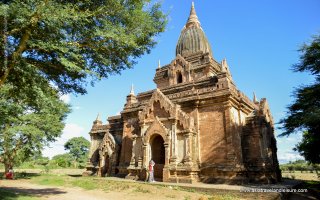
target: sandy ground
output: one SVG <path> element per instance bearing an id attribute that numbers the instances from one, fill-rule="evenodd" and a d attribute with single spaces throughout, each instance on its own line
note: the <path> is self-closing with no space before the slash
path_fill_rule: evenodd
<path id="1" fill-rule="evenodd" d="M 104 197 L 105 193 L 101 191 L 85 191 L 81 189 L 77 188 L 67 188 L 47 186 L 43 186 L 30 183 L 28 181 L 24 180 L 0 180 L 0 187 L 4 189 L 13 191 L 17 193 L 20 193 L 29 194 L 33 196 L 39 197 L 42 199 L 52 200 L 63 199 L 67 199 L 65 200 L 72 199 L 79 200 L 81 199 L 94 200 L 107 199 L 105 198 Z M 94 195 L 90 194 L 90 192 L 94 192 Z"/>
<path id="2" fill-rule="evenodd" d="M 27 180 L 0 180 L 0 188 L 7 190 L 13 191 L 18 194 L 22 193 L 25 194 L 29 194 L 40 199 L 47 200 L 112 200 L 116 199 L 127 200 L 163 200 L 167 199 L 188 200 L 193 200 L 206 199 L 210 197 L 210 196 L 193 192 L 181 191 L 172 189 L 174 186 L 163 187 L 159 187 L 145 184 L 142 189 L 149 192 L 133 191 L 128 190 L 126 191 L 111 191 L 105 192 L 101 190 L 85 190 L 80 188 L 72 187 L 64 187 L 44 186 L 31 183 Z M 294 193 L 288 196 L 288 200 L 316 200 L 316 197 L 311 196 L 307 193 Z M 237 199 L 278 199 L 276 194 L 271 194 L 267 195 L 262 193 L 257 195 L 251 196 L 245 196 Z M 232 199 L 232 195 L 228 197 L 214 198 L 215 199 Z M 235 187 L 228 191 L 231 191 L 235 189 L 240 186 L 233 186 Z M 221 184 L 219 189 L 223 189 Z M 229 192 L 225 191 L 226 195 Z M 231 187 L 229 186 L 223 186 L 226 187 Z"/>
<path id="3" fill-rule="evenodd" d="M 201 195 L 201 194 L 183 191 L 176 191 L 169 188 L 159 188 L 155 187 L 146 185 L 143 189 L 150 189 L 147 193 L 144 192 L 142 193 L 138 191 L 126 191 L 118 192 L 116 191 L 106 192 L 99 190 L 86 190 L 79 188 L 60 187 L 46 186 L 39 185 L 31 183 L 27 180 L 0 180 L 0 188 L 13 191 L 19 193 L 29 194 L 36 197 L 47 200 L 110 200 L 118 199 L 129 200 L 148 200 L 152 199 L 156 200 L 171 199 L 181 199 L 196 200 L 205 195 Z M 150 190 L 151 188 L 154 190 Z"/>
<path id="4" fill-rule="evenodd" d="M 13 191 L 18 194 L 22 193 L 37 197 L 40 199 L 49 200 L 110 200 L 118 199 L 129 200 L 163 200 L 167 199 L 188 200 L 192 200 L 207 199 L 211 197 L 210 192 L 206 194 L 197 192 L 200 191 L 209 190 L 214 193 L 223 194 L 212 199 L 234 199 L 232 195 L 237 194 L 238 199 L 277 199 L 280 197 L 275 193 L 242 193 L 239 197 L 239 191 L 245 188 L 260 188 L 262 185 L 246 185 L 246 187 L 236 185 L 214 184 L 208 184 L 200 183 L 192 184 L 192 188 L 193 192 L 181 190 L 176 190 L 174 186 L 185 187 L 190 187 L 190 184 L 184 184 L 164 183 L 160 182 L 149 184 L 141 184 L 141 188 L 139 190 L 130 188 L 119 191 L 87 190 L 76 187 L 67 187 L 47 186 L 35 184 L 26 179 L 12 180 L 0 180 L 0 188 Z M 313 200 L 318 198 L 308 193 L 293 193 L 288 195 L 288 199 L 300 199 Z M 297 184 L 297 181 L 292 180 L 288 180 L 278 185 L 264 185 L 265 188 L 291 188 L 291 186 Z M 54 174 L 73 174 L 77 175 L 80 171 L 72 169 L 68 171 L 64 169 L 59 171 L 60 170 L 50 171 Z M 113 177 L 108 177 L 109 180 L 113 180 L 121 185 L 125 185 L 128 182 L 134 182 L 133 180 L 121 179 Z M 38 170 L 33 173 L 39 173 Z"/>
<path id="5" fill-rule="evenodd" d="M 296 171 L 294 172 L 282 172 L 282 177 L 285 178 L 292 178 L 294 177 L 295 179 L 304 180 L 311 180 L 318 181 L 320 180 L 315 172 L 313 173 L 304 173 L 306 172 L 301 173 L 300 171 Z"/>

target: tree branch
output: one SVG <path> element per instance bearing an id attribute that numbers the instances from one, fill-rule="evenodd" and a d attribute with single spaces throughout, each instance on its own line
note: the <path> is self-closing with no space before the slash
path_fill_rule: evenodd
<path id="1" fill-rule="evenodd" d="M 30 19 L 31 24 L 27 27 L 26 26 L 25 31 L 21 38 L 21 39 L 17 48 L 13 54 L 12 55 L 12 61 L 10 62 L 5 70 L 3 75 L 1 75 L 0 80 L 0 87 L 4 84 L 7 79 L 10 72 L 14 67 L 18 59 L 22 55 L 23 51 L 25 51 L 27 46 L 27 42 L 29 41 L 31 35 L 31 31 L 33 27 L 37 24 L 40 18 L 39 9 L 37 9 Z M 49 2 L 46 0 L 43 5 L 45 8 L 45 5 Z"/>

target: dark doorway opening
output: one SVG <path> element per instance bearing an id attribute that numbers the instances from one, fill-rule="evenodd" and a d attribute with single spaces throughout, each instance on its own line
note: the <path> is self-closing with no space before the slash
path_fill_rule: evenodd
<path id="1" fill-rule="evenodd" d="M 154 175 L 156 180 L 158 181 L 162 181 L 163 175 L 163 170 L 165 162 L 165 154 L 164 141 L 161 135 L 156 135 L 151 139 L 150 143 L 151 147 L 152 160 L 155 162 L 154 171 Z"/>
<path id="2" fill-rule="evenodd" d="M 183 78 L 181 73 L 179 70 L 177 73 L 177 83 L 182 83 L 183 82 Z"/>

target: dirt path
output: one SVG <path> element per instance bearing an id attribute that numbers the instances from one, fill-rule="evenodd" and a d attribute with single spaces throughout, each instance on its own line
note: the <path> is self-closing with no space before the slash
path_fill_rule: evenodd
<path id="1" fill-rule="evenodd" d="M 123 192 L 115 191 L 111 191 L 105 192 L 101 190 L 86 190 L 79 188 L 47 186 L 39 185 L 31 183 L 27 180 L 0 180 L 0 188 L 13 191 L 16 193 L 30 194 L 32 196 L 37 197 L 41 199 L 48 200 L 112 200 L 116 199 L 131 200 L 148 200 L 152 199 L 156 200 L 175 199 L 181 199 L 198 200 L 202 195 L 196 193 L 181 191 L 176 191 L 168 189 L 160 188 L 161 189 L 151 186 L 145 186 L 151 192 L 147 192 L 121 191 Z M 149 187 L 154 188 L 151 191 Z"/>
<path id="2" fill-rule="evenodd" d="M 17 193 L 20 193 L 29 194 L 33 196 L 40 197 L 41 199 L 52 200 L 61 200 L 59 199 L 72 200 L 97 200 L 108 199 L 110 198 L 106 198 L 106 193 L 102 191 L 96 190 L 87 191 L 80 188 L 52 187 L 54 186 L 45 186 L 33 184 L 25 180 L 0 180 L 0 188 L 13 191 Z M 109 199 L 116 199 L 116 196 L 112 196 L 114 197 Z"/>
<path id="3" fill-rule="evenodd" d="M 172 189 L 176 186 L 162 186 L 142 184 L 138 188 L 119 191 L 114 190 L 110 191 L 96 190 L 86 190 L 76 187 L 69 187 L 47 186 L 35 184 L 25 179 L 18 180 L 0 180 L 0 188 L 7 190 L 13 191 L 18 194 L 29 194 L 40 199 L 47 200 L 110 200 L 118 199 L 129 200 L 164 200 L 169 199 L 186 200 L 184 199 L 193 200 L 206 199 L 212 195 L 206 195 L 195 192 L 191 192 L 176 190 Z M 277 199 L 277 193 L 243 193 L 236 199 Z M 227 196 L 214 196 L 218 199 L 233 199 L 233 196 L 228 196 L 230 192 L 237 190 L 239 191 L 240 186 L 218 185 L 217 191 L 220 191 Z M 292 200 L 301 199 L 311 200 L 318 199 L 307 193 L 295 193 L 290 195 L 288 199 Z M 210 187 L 217 187 L 216 185 L 207 185 L 207 188 L 200 184 L 196 184 L 194 188 L 200 187 L 195 190 L 206 189 Z M 124 183 L 118 182 L 120 185 L 124 185 L 126 181 L 122 182 Z"/>

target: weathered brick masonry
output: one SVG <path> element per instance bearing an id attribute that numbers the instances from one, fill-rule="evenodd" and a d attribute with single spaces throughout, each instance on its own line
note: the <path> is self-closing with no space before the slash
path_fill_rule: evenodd
<path id="1" fill-rule="evenodd" d="M 256 182 L 272 183 L 279 181 L 281 177 L 277 157 L 277 150 L 272 116 L 266 99 L 257 100 L 255 96 L 252 101 L 238 89 L 233 81 L 226 59 L 219 63 L 214 59 L 210 45 L 198 19 L 193 5 L 187 22 L 180 35 L 176 48 L 176 57 L 172 62 L 164 66 L 159 66 L 154 77 L 154 81 L 157 85 L 157 89 L 135 95 L 132 88 L 123 110 L 119 116 L 108 117 L 108 123 L 104 126 L 98 116 L 90 132 L 91 140 L 90 154 L 87 169 L 84 175 L 115 176 L 137 179 L 145 179 L 148 163 L 152 158 L 155 162 L 155 175 L 156 179 L 168 182 L 183 182 L 192 183 L 196 181 L 233 183 Z"/>

